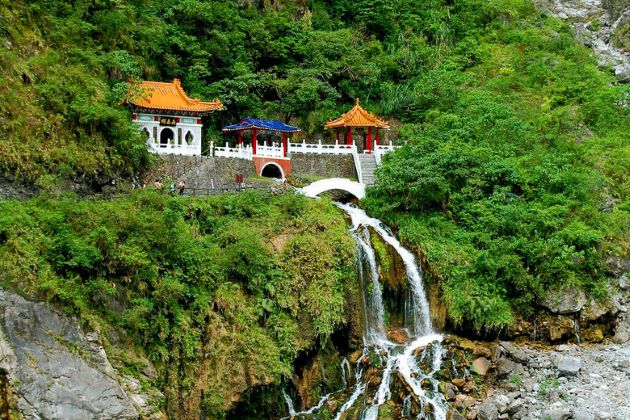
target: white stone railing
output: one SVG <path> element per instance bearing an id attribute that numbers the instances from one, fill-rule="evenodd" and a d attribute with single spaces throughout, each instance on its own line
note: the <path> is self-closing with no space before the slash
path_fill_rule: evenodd
<path id="1" fill-rule="evenodd" d="M 257 145 L 256 156 L 266 157 L 279 158 L 284 157 L 284 154 L 282 144 L 273 143 L 270 145 L 265 144 L 261 145 Z"/>
<path id="2" fill-rule="evenodd" d="M 396 149 L 400 147 L 401 146 L 394 146 L 390 140 L 389 144 L 385 145 L 380 144 L 375 146 L 374 152 L 375 158 L 377 165 L 381 164 L 381 156 Z"/>
<path id="3" fill-rule="evenodd" d="M 181 144 L 171 143 L 164 144 L 160 143 L 155 143 L 151 138 L 147 143 L 147 144 L 151 152 L 159 154 L 170 154 L 193 155 L 201 155 L 201 149 L 200 145 L 196 144 L 192 144 L 190 145 L 186 143 Z"/>
<path id="4" fill-rule="evenodd" d="M 355 144 L 353 142 L 351 151 L 357 176 L 358 182 L 362 184 L 363 182 L 362 170 L 359 155 L 358 150 Z"/>
<path id="5" fill-rule="evenodd" d="M 351 154 L 352 152 L 353 145 L 339 144 L 337 141 L 333 144 L 323 144 L 320 139 L 317 143 L 307 143 L 304 141 L 301 143 L 288 143 L 288 152 L 291 153 L 325 154 L 332 154 L 336 155 L 345 154 Z"/>
<path id="6" fill-rule="evenodd" d="M 356 164 L 358 161 L 358 152 L 356 144 L 349 145 L 336 142 L 333 144 L 323 144 L 320 139 L 317 143 L 307 143 L 304 141 L 300 143 L 287 143 L 288 153 L 322 154 L 337 155 L 353 155 Z M 217 147 L 212 142 L 209 149 L 214 150 L 214 156 L 225 157 L 231 157 L 251 160 L 253 155 L 252 145 L 232 147 L 226 142 L 224 147 Z M 263 144 L 257 144 L 256 156 L 265 157 L 280 158 L 284 158 L 284 151 L 281 143 L 272 143 L 271 145 Z M 384 145 L 377 145 L 373 151 L 377 164 L 380 165 L 381 160 L 381 156 L 399 147 L 395 146 L 391 143 Z M 362 152 L 367 154 L 367 151 Z"/>
<path id="7" fill-rule="evenodd" d="M 213 147 L 213 144 L 211 144 L 211 150 L 214 149 L 214 155 L 220 157 L 224 157 L 239 158 L 251 160 L 253 155 L 251 146 L 249 145 L 245 146 L 229 147 L 229 145 L 226 141 L 225 147 Z"/>

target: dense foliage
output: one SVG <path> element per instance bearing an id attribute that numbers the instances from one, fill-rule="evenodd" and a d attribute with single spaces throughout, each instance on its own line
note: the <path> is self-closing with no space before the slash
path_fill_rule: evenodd
<path id="1" fill-rule="evenodd" d="M 293 361 L 300 350 L 313 348 L 320 340 L 324 341 L 345 319 L 345 301 L 355 293 L 352 252 L 353 243 L 340 212 L 329 203 L 291 194 L 275 196 L 255 192 L 207 199 L 170 198 L 152 191 L 108 202 L 39 200 L 24 202 L 0 201 L 0 285 L 55 303 L 71 314 L 77 314 L 106 337 L 119 336 L 108 353 L 137 376 L 142 366 L 132 352 L 119 349 L 122 336 L 148 355 L 160 372 L 156 385 L 165 391 L 168 412 L 179 419 L 199 416 L 199 399 L 209 415 L 221 413 L 249 386 L 276 383 L 292 374 Z"/>
<path id="2" fill-rule="evenodd" d="M 604 260 L 606 254 L 629 255 L 630 187 L 627 172 L 630 165 L 630 89 L 598 69 L 590 51 L 574 42 L 567 24 L 543 15 L 527 2 L 506 2 L 490 21 L 483 9 L 458 15 L 469 22 L 465 30 L 453 28 L 448 46 L 426 48 L 426 53 L 436 64 L 393 88 L 393 92 L 402 92 L 400 103 L 391 106 L 392 112 L 401 112 L 409 123 L 402 128 L 400 137 L 406 147 L 388 156 L 379 173 L 379 185 L 370 191 L 369 210 L 399 228 L 401 236 L 424 255 L 434 279 L 440 280 L 452 324 L 479 329 L 509 328 L 516 313 L 527 316 L 550 289 L 578 285 L 601 297 L 605 278 Z M 394 96 L 383 96 L 383 101 L 399 100 Z"/>
<path id="3" fill-rule="evenodd" d="M 94 176 L 112 171 L 131 171 L 144 167 L 149 159 L 121 104 L 129 82 L 141 78 L 159 80 L 180 77 L 189 94 L 206 99 L 221 99 L 228 108 L 206 120 L 206 140 L 223 125 L 246 115 L 277 118 L 301 126 L 307 134 L 320 134 L 324 121 L 346 110 L 357 96 L 369 108 L 390 120 L 405 147 L 386 159 L 365 207 L 399 229 L 400 235 L 422 253 L 434 278 L 440 281 L 452 323 L 482 329 L 505 328 L 513 322 L 516 308 L 525 316 L 550 288 L 573 284 L 583 286 L 596 295 L 603 293 L 603 260 L 607 254 L 628 255 L 630 138 L 629 87 L 617 84 L 610 71 L 598 68 L 590 50 L 576 43 L 567 23 L 544 14 L 527 0 L 240 0 L 133 0 L 21 1 L 0 5 L 0 82 L 4 99 L 0 106 L 0 169 L 46 184 L 52 176 Z M 265 264 L 234 273 L 251 282 L 270 267 Z M 616 45 L 626 45 L 628 28 L 619 28 L 614 36 Z"/>

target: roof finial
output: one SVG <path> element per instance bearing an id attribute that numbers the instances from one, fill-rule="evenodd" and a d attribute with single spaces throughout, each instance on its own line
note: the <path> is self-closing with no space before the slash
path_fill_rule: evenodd
<path id="1" fill-rule="evenodd" d="M 359 98 L 356 98 L 356 105 L 359 106 L 360 105 L 360 101 Z"/>

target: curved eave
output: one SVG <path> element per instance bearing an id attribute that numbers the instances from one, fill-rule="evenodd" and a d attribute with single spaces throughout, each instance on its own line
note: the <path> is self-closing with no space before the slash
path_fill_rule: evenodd
<path id="1" fill-rule="evenodd" d="M 337 123 L 333 121 L 326 124 L 324 128 L 327 129 L 350 128 L 369 128 L 390 129 L 389 125 L 385 123 L 380 124 L 378 123 L 370 123 L 366 124 L 360 123 L 344 123 L 346 122 Z"/>
<path id="2" fill-rule="evenodd" d="M 231 129 L 227 128 L 223 128 L 222 131 L 225 132 L 230 132 L 245 131 L 254 129 L 262 131 L 284 132 L 289 133 L 295 133 L 303 131 L 301 129 L 293 130 L 283 130 L 273 129 L 265 127 L 255 126 L 248 126 L 250 127 L 235 128 Z"/>
<path id="3" fill-rule="evenodd" d="M 220 111 L 224 110 L 223 106 L 211 109 L 203 110 L 195 110 L 176 108 L 168 108 L 164 107 L 160 108 L 148 107 L 131 103 L 130 104 L 131 108 L 138 112 L 143 112 L 153 114 L 165 114 L 176 115 L 174 114 L 197 116 L 205 116 L 210 114 L 216 111 Z"/>

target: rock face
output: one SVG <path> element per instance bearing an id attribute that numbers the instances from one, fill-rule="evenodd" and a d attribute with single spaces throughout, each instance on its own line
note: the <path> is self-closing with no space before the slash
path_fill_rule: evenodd
<path id="1" fill-rule="evenodd" d="M 0 369 L 6 372 L 13 386 L 18 410 L 27 418 L 68 419 L 103 419 L 108 418 L 131 419 L 140 417 L 130 399 L 116 379 L 116 372 L 109 362 L 97 334 L 84 334 L 75 321 L 62 316 L 45 304 L 30 302 L 15 294 L 0 289 Z"/>
<path id="2" fill-rule="evenodd" d="M 554 15 L 570 21 L 577 39 L 586 46 L 591 47 L 596 55 L 601 66 L 611 66 L 615 74 L 620 81 L 626 82 L 630 81 L 630 52 L 618 40 L 627 36 L 625 32 L 630 21 L 630 4 L 625 0 L 540 0 L 540 6 Z"/>
<path id="3" fill-rule="evenodd" d="M 586 294 L 583 290 L 576 287 L 569 287 L 564 289 L 551 291 L 541 304 L 553 313 L 565 315 L 579 312 L 587 302 Z"/>

